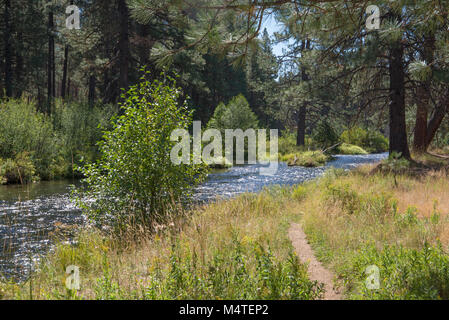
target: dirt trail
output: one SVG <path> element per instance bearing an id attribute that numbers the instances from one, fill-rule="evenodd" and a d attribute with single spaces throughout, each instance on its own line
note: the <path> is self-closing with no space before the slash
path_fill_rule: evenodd
<path id="1" fill-rule="evenodd" d="M 339 300 L 343 299 L 343 295 L 333 288 L 333 281 L 334 275 L 319 262 L 316 258 L 303 230 L 299 224 L 293 224 L 289 230 L 288 234 L 291 241 L 299 258 L 302 263 L 308 263 L 308 268 L 309 278 L 314 281 L 317 281 L 324 284 L 325 293 L 323 300 Z"/>

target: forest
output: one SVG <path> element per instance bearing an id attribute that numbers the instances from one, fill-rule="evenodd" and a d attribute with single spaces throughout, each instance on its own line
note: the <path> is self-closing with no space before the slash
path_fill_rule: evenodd
<path id="1" fill-rule="evenodd" d="M 0 299 L 191 299 L 289 300 L 342 299 L 449 299 L 449 179 L 449 3 L 435 0 L 395 1 L 293 0 L 1 0 L 0 9 L 0 247 Z M 186 142 L 188 153 L 175 163 L 174 145 Z M 260 165 L 279 162 L 276 173 L 264 177 Z M 242 164 L 227 143 L 235 144 L 249 160 Z M 34 252 L 26 251 L 28 237 L 41 244 Z M 34 231 L 30 235 L 15 234 L 15 224 Z M 247 136 L 220 140 L 232 130 Z M 194 152 L 213 149 L 211 160 Z M 21 202 L 30 203 L 25 220 Z M 258 131 L 257 142 L 251 143 L 251 130 Z M 194 123 L 201 123 L 199 143 Z M 259 162 L 251 163 L 248 158 L 257 153 Z M 316 259 L 316 270 L 305 262 Z M 265 134 L 272 143 L 261 144 Z"/>

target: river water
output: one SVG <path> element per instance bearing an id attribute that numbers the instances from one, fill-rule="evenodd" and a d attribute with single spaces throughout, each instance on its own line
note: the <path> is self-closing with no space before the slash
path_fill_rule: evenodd
<path id="1" fill-rule="evenodd" d="M 29 273 L 36 260 L 50 249 L 52 245 L 52 232 L 57 228 L 67 228 L 71 226 L 84 224 L 85 219 L 81 213 L 70 200 L 69 190 L 71 185 L 80 183 L 77 181 L 58 181 L 54 182 L 42 182 L 25 186 L 0 186 L 0 277 L 21 279 Z M 258 192 L 266 187 L 276 185 L 295 185 L 319 177 L 330 167 L 352 169 L 362 164 L 378 162 L 387 157 L 387 153 L 358 156 L 336 156 L 335 160 L 320 168 L 289 167 L 284 163 L 280 163 L 278 173 L 274 176 L 265 176 L 259 175 L 260 165 L 253 165 L 237 166 L 228 170 L 218 171 L 211 173 L 206 182 L 197 188 L 195 196 L 196 200 L 206 202 L 219 198 L 230 198 L 246 192 Z"/>

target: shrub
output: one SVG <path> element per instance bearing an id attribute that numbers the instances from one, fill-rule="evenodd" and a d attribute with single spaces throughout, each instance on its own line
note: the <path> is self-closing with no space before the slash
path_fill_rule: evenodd
<path id="1" fill-rule="evenodd" d="M 84 191 L 78 190 L 78 200 L 83 194 L 96 201 L 78 201 L 90 218 L 99 223 L 113 223 L 117 226 L 123 226 L 131 216 L 138 223 L 164 222 L 170 205 L 189 197 L 194 186 L 204 178 L 205 171 L 203 166 L 181 164 L 176 166 L 169 157 L 175 143 L 171 141 L 171 134 L 176 129 L 188 129 L 192 121 L 186 103 L 179 105 L 181 93 L 172 79 L 162 82 L 155 80 L 152 84 L 143 76 L 140 83 L 130 88 L 125 97 L 126 99 L 122 106 L 124 115 L 114 118 L 111 124 L 112 130 L 104 132 L 104 139 L 99 143 L 100 159 L 95 163 L 86 164 L 80 171 L 87 177 L 84 181 L 88 186 Z"/>
<path id="2" fill-rule="evenodd" d="M 339 138 L 337 134 L 331 125 L 325 120 L 324 120 L 320 122 L 319 122 L 317 126 L 313 132 L 312 137 L 314 142 L 317 143 L 319 148 L 323 149 L 331 147 L 339 143 Z"/>
<path id="3" fill-rule="evenodd" d="M 307 150 L 309 148 L 310 148 L 314 147 L 314 143 L 311 137 L 306 135 L 305 142 L 305 146 L 301 147 L 297 147 L 297 140 L 296 138 L 297 134 L 293 132 L 289 131 L 286 130 L 281 133 L 281 135 L 278 140 L 278 153 L 282 155 L 291 154 Z"/>
<path id="4" fill-rule="evenodd" d="M 245 97 L 241 94 L 231 99 L 231 100 L 227 105 L 220 103 L 217 107 L 212 117 L 207 125 L 207 129 L 216 129 L 220 130 L 223 137 L 224 138 L 226 129 L 240 129 L 244 131 L 251 129 L 256 129 L 260 126 L 257 117 L 250 107 Z M 246 138 L 244 144 L 245 152 L 245 156 L 247 156 L 248 146 L 248 141 Z M 225 152 L 225 138 L 223 140 L 223 152 Z M 236 152 L 233 157 L 234 162 L 236 159 Z"/>
<path id="5" fill-rule="evenodd" d="M 288 131 L 284 131 L 281 136 L 278 140 L 278 152 L 281 154 L 290 154 L 300 151 L 297 149 L 299 149 L 296 144 L 296 135 L 293 133 Z"/>
<path id="6" fill-rule="evenodd" d="M 80 164 L 80 159 L 93 162 L 98 156 L 98 148 L 97 143 L 102 137 L 102 132 L 101 128 L 109 129 L 109 123 L 111 119 L 116 113 L 116 107 L 109 105 L 102 105 L 90 106 L 86 103 L 79 102 L 63 103 L 57 100 L 52 118 L 56 132 L 60 138 L 62 147 L 60 153 L 68 163 Z"/>
<path id="7" fill-rule="evenodd" d="M 195 300 L 210 299 L 222 299 L 245 300 L 251 299 L 262 300 L 270 299 L 309 300 L 315 299 L 321 296 L 324 288 L 316 282 L 308 279 L 306 268 L 299 263 L 297 256 L 291 252 L 287 259 L 281 260 L 273 256 L 270 250 L 256 243 L 245 244 L 235 238 L 226 248 L 224 252 L 216 251 L 205 263 L 201 263 L 200 257 L 195 253 L 187 252 L 178 245 L 174 245 L 171 251 L 170 264 L 168 269 L 155 265 L 153 275 L 149 285 L 144 292 L 144 298 L 153 300 L 158 299 L 191 299 Z"/>
<path id="8" fill-rule="evenodd" d="M 210 168 L 217 169 L 228 169 L 232 167 L 233 167 L 233 163 L 232 163 L 225 157 L 217 157 L 213 159 L 211 159 L 211 163 L 212 162 L 209 166 Z"/>
<path id="9" fill-rule="evenodd" d="M 15 158 L 20 154 L 26 152 L 31 160 L 36 174 L 43 180 L 62 178 L 73 174 L 70 169 L 72 162 L 77 164 L 82 157 L 92 161 L 97 157 L 97 149 L 96 142 L 100 139 L 102 134 L 99 125 L 104 125 L 114 112 L 114 108 L 108 105 L 90 108 L 87 104 L 79 103 L 64 103 L 60 100 L 55 100 L 55 107 L 51 117 L 38 112 L 35 102 L 24 99 L 11 99 L 0 103 L 0 153 L 0 157 L 12 160 L 7 163 L 11 168 Z M 15 176 L 11 181 L 20 181 Z"/>
<path id="10" fill-rule="evenodd" d="M 344 131 L 341 135 L 340 139 L 345 143 L 358 146 L 364 146 L 367 136 L 367 131 L 359 127 L 354 127 L 352 128 Z"/>
<path id="11" fill-rule="evenodd" d="M 383 152 L 388 151 L 389 145 L 388 139 L 380 133 L 376 131 L 370 130 L 365 130 L 359 127 L 353 127 L 353 128 L 346 130 L 342 133 L 340 138 L 343 143 L 349 144 L 358 146 L 363 148 L 367 151 L 372 153 Z"/>
<path id="12" fill-rule="evenodd" d="M 0 161 L 0 184 L 15 184 L 19 183 L 22 184 L 26 184 L 31 182 L 36 179 L 35 174 L 35 169 L 30 157 L 27 152 L 23 152 L 18 154 L 15 159 L 7 159 L 4 161 Z"/>
<path id="13" fill-rule="evenodd" d="M 232 99 L 227 105 L 220 103 L 217 107 L 214 113 L 207 126 L 208 128 L 212 128 L 221 130 L 230 129 L 241 129 L 244 131 L 248 129 L 257 129 L 259 125 L 257 117 L 250 107 L 249 104 L 244 96 L 240 94 Z"/>
<path id="14" fill-rule="evenodd" d="M 356 213 L 360 210 L 361 204 L 361 198 L 358 193 L 353 190 L 348 184 L 342 185 L 331 184 L 326 187 L 324 195 L 327 202 L 328 200 L 331 204 L 338 205 L 345 213 L 352 214 Z"/>
<path id="15" fill-rule="evenodd" d="M 383 135 L 379 132 L 373 131 L 368 131 L 367 139 L 364 146 L 363 146 L 368 152 L 375 153 L 387 152 L 389 148 L 389 140 Z"/>
<path id="16" fill-rule="evenodd" d="M 10 159 L 14 159 L 20 154 L 27 152 L 33 163 L 37 174 L 41 176 L 54 158 L 60 148 L 60 144 L 53 129 L 51 121 L 48 117 L 38 112 L 35 103 L 24 100 L 8 100 L 0 104 L 0 157 Z"/>

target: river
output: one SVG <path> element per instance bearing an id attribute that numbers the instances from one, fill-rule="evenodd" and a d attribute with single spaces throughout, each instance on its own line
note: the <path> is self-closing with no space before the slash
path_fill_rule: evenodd
<path id="1" fill-rule="evenodd" d="M 81 212 L 70 200 L 69 187 L 80 183 L 76 181 L 56 181 L 54 182 L 42 182 L 25 186 L 0 186 L 0 277 L 23 279 L 29 272 L 36 261 L 52 247 L 52 232 L 59 226 L 67 227 L 82 224 L 86 221 Z M 276 185 L 295 185 L 319 177 L 330 167 L 352 169 L 362 164 L 378 162 L 387 157 L 387 154 L 372 154 L 374 155 L 351 156 L 336 156 L 335 160 L 320 168 L 289 167 L 284 163 L 280 163 L 278 173 L 274 176 L 259 176 L 259 165 L 253 165 L 237 166 L 228 170 L 216 171 L 209 175 L 207 181 L 196 189 L 195 197 L 197 201 L 206 202 L 219 198 L 230 198 L 246 192 L 258 192 L 266 187 Z"/>

